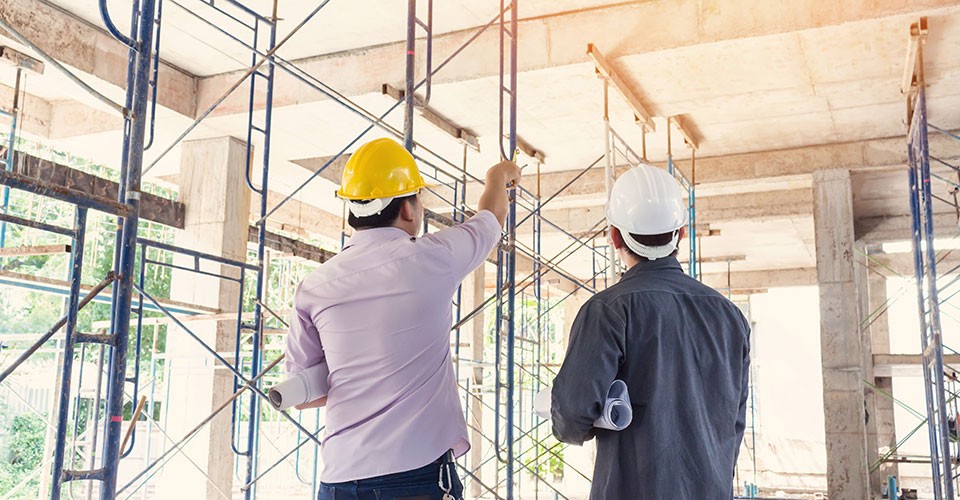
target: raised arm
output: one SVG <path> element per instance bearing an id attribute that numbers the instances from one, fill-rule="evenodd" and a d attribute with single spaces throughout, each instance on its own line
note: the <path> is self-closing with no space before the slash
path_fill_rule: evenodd
<path id="1" fill-rule="evenodd" d="M 520 179 L 520 168 L 511 161 L 502 161 L 489 169 L 486 174 L 485 188 L 479 200 L 478 209 L 492 212 L 502 227 L 506 219 L 508 207 L 508 186 L 514 186 L 518 184 Z"/>

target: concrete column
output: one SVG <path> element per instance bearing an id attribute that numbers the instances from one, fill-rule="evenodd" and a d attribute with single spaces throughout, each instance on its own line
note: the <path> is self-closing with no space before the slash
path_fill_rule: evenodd
<path id="1" fill-rule="evenodd" d="M 832 500 L 862 500 L 870 497 L 869 466 L 867 455 L 866 414 L 863 386 L 864 374 L 864 354 L 858 321 L 858 299 L 854 257 L 854 221 L 851 184 L 849 171 L 844 169 L 818 170 L 813 175 L 813 202 L 820 302 L 821 348 L 827 465 L 828 496 Z"/>
<path id="2" fill-rule="evenodd" d="M 245 157 L 244 142 L 228 137 L 186 142 L 182 145 L 180 177 L 180 200 L 186 204 L 186 228 L 176 234 L 175 245 L 240 261 L 246 258 L 250 193 L 244 181 Z M 233 376 L 195 341 L 183 332 L 172 327 L 168 330 L 166 346 L 167 359 L 172 360 L 172 375 L 169 380 L 170 388 L 168 432 L 174 439 L 179 439 L 233 393 Z M 231 497 L 234 455 L 231 449 L 231 413 L 228 407 L 212 421 L 165 467 L 164 478 L 157 482 L 161 497 L 221 499 Z M 216 308 L 223 312 L 237 312 L 240 287 L 237 283 L 185 271 L 174 271 L 170 296 L 175 300 Z M 237 326 L 235 321 L 199 321 L 187 323 L 192 331 L 220 354 L 233 353 Z M 219 265 L 201 264 L 201 270 L 238 277 L 239 273 L 233 268 Z M 175 259 L 178 264 L 193 268 L 193 259 Z M 232 354 L 224 357 L 233 362 Z"/>
<path id="3" fill-rule="evenodd" d="M 857 306 L 859 333 L 861 349 L 863 382 L 873 382 L 873 349 L 870 322 L 872 309 L 870 299 L 868 262 L 866 256 L 866 250 L 863 245 L 856 243 L 853 257 L 854 261 L 855 282 L 857 286 Z M 877 430 L 877 409 L 878 395 L 873 388 L 863 383 L 864 402 L 866 415 L 865 419 L 866 445 L 868 470 L 873 468 L 874 464 L 878 463 L 880 457 Z M 880 498 L 881 484 L 886 481 L 881 477 L 880 469 L 878 468 L 869 472 L 869 486 L 874 498 Z"/>
<path id="4" fill-rule="evenodd" d="M 886 354 L 890 352 L 889 317 L 886 311 L 888 297 L 887 292 L 887 280 L 885 276 L 872 271 L 869 277 L 869 293 L 870 311 L 872 315 L 869 320 L 872 345 L 873 354 Z M 890 397 L 879 393 L 880 390 L 889 395 L 893 394 L 892 377 L 875 377 L 874 382 L 879 390 L 875 399 L 876 410 L 874 423 L 876 430 L 878 447 L 881 454 L 895 447 L 897 442 L 894 415 L 894 402 Z M 884 481 L 887 476 L 899 476 L 898 464 L 894 462 L 883 463 L 879 470 L 880 479 Z"/>
<path id="5" fill-rule="evenodd" d="M 471 380 L 471 389 L 473 397 L 469 398 L 469 418 L 471 450 L 469 462 L 469 467 L 479 479 L 470 481 L 471 486 L 470 493 L 473 498 L 478 498 L 487 491 L 482 488 L 480 481 L 485 483 L 483 471 L 479 467 L 483 460 L 483 452 L 486 445 L 483 434 L 484 424 L 484 408 L 482 403 L 483 391 L 484 368 L 481 364 L 477 364 L 472 367 Z M 477 307 L 485 301 L 485 268 L 486 264 L 482 264 L 464 281 L 462 289 L 462 297 L 464 305 L 461 309 L 465 315 Z M 470 339 L 470 359 L 475 360 L 483 360 L 485 338 L 484 315 L 481 311 L 467 326 L 465 330 Z"/>

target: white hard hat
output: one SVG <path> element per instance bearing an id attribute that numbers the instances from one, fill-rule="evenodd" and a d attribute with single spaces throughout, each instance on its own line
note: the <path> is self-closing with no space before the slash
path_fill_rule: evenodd
<path id="1" fill-rule="evenodd" d="M 681 187 L 672 175 L 657 167 L 642 164 L 627 171 L 616 180 L 606 207 L 606 216 L 609 223 L 621 231 L 629 248 L 642 256 L 653 259 L 665 257 L 675 250 L 677 237 L 670 243 L 661 247 L 645 247 L 628 235 L 658 235 L 674 232 L 687 224 L 688 218 L 688 206 L 684 201 Z"/>

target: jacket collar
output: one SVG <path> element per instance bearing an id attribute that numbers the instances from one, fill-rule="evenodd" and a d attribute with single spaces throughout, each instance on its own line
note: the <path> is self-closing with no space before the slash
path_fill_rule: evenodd
<path id="1" fill-rule="evenodd" d="M 678 260 L 674 255 L 652 261 L 642 260 L 631 268 L 622 276 L 621 281 L 632 278 L 651 271 L 671 270 L 682 271 L 682 268 Z"/>

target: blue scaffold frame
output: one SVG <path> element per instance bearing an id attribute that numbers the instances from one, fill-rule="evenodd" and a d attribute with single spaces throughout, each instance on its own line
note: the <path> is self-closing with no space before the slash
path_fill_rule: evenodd
<path id="1" fill-rule="evenodd" d="M 317 446 L 323 426 L 318 418 L 315 430 L 287 414 L 283 415 L 298 431 L 298 446 L 262 471 L 257 460 L 262 391 L 259 381 L 281 361 L 277 358 L 264 366 L 262 344 L 265 320 L 262 302 L 254 300 L 252 322 L 244 325 L 242 307 L 244 279 L 256 274 L 255 297 L 262 297 L 265 285 L 265 244 L 267 219 L 375 127 L 404 140 L 433 184 L 431 192 L 450 206 L 453 223 L 464 221 L 472 212 L 466 202 L 468 183 L 484 183 L 466 170 L 466 151 L 463 164 L 451 162 L 413 139 L 413 119 L 399 131 L 383 120 L 401 105 L 407 114 L 429 102 L 431 78 L 490 27 L 498 26 L 500 45 L 500 153 L 503 158 L 517 160 L 517 57 L 519 29 L 517 0 L 501 0 L 499 13 L 435 66 L 432 51 L 432 1 L 425 20 L 415 14 L 407 19 L 414 38 L 419 27 L 426 35 L 427 73 L 419 80 L 408 70 L 404 97 L 380 114 L 371 113 L 280 55 L 276 50 L 328 3 L 323 1 L 285 38 L 278 42 L 274 17 L 261 16 L 234 0 L 196 0 L 211 12 L 198 18 L 250 50 L 250 69 L 146 167 L 143 152 L 154 143 L 162 0 L 139 0 L 131 8 L 131 33 L 123 34 L 113 23 L 104 0 L 100 0 L 101 16 L 109 32 L 129 48 L 126 98 L 122 106 L 96 93 L 125 119 L 118 201 L 105 199 L 0 170 L 0 184 L 77 205 L 77 228 L 67 229 L 0 213 L 0 222 L 17 223 L 74 238 L 72 277 L 67 316 L 38 341 L 37 348 L 67 326 L 66 359 L 73 359 L 75 346 L 106 345 L 106 399 L 104 425 L 105 445 L 99 468 L 71 471 L 66 463 L 67 425 L 58 425 L 57 440 L 61 447 L 54 468 L 56 481 L 52 498 L 59 498 L 63 483 L 80 480 L 99 480 L 101 500 L 135 492 L 149 481 L 173 455 L 219 412 L 231 408 L 234 453 L 245 460 L 243 496 L 255 499 L 257 481 L 311 442 Z M 588 243 L 604 233 L 602 218 L 584 235 L 573 234 L 543 216 L 543 208 L 597 164 L 602 156 L 545 199 L 521 185 L 512 188 L 507 228 L 499 252 L 497 291 L 467 314 L 461 308 L 462 290 L 454 302 L 456 322 L 451 334 L 486 309 L 495 308 L 500 318 L 495 324 L 496 361 L 463 360 L 494 368 L 494 401 L 480 399 L 483 408 L 496 414 L 494 436 L 484 436 L 494 450 L 493 456 L 506 472 L 500 485 L 484 484 L 478 468 L 459 463 L 462 472 L 496 498 L 517 498 L 526 486 L 520 471 L 535 477 L 534 489 L 544 484 L 557 498 L 566 498 L 561 488 L 530 465 L 545 456 L 561 460 L 558 449 L 543 447 L 540 433 L 546 421 L 524 411 L 533 393 L 553 372 L 541 362 L 544 324 L 553 310 L 577 292 L 596 293 L 596 278 L 611 266 L 603 254 Z M 250 81 L 245 182 L 260 199 L 255 261 L 232 260 L 138 237 L 140 184 L 143 175 L 185 138 L 232 93 Z M 160 311 L 175 327 L 197 340 L 200 348 L 233 373 L 235 395 L 120 488 L 116 481 L 119 463 L 136 446 L 136 430 L 121 450 L 123 405 L 142 394 L 140 358 L 126 359 L 129 344 L 139 348 L 143 338 L 143 311 Z M 370 122 L 366 129 L 277 205 L 267 205 L 274 74 L 278 69 Z M 145 267 L 159 266 L 240 283 L 235 352 L 232 362 L 201 341 L 171 310 L 146 290 Z M 113 271 L 83 297 L 79 287 L 83 249 L 82 228 L 90 208 L 119 218 L 123 224 L 117 233 Z M 75 332 L 77 312 L 111 286 L 111 325 L 106 335 Z M 541 235 L 546 226 L 572 241 L 552 258 L 542 255 Z M 588 252 L 595 272 L 583 280 L 561 267 L 578 252 Z M 563 297 L 543 303 L 546 274 L 567 283 L 572 290 Z M 147 257 L 149 248 L 194 261 L 192 267 Z M 70 386 L 65 385 L 57 420 L 67 422 L 72 398 Z M 217 16 L 239 26 L 253 37 L 251 42 L 218 26 Z M 239 275 L 206 271 L 199 262 L 211 262 L 234 269 Z M 260 180 L 253 183 L 254 142 L 260 142 Z M 530 244 L 519 240 L 516 228 L 530 224 Z M 531 264 L 523 280 L 517 277 L 517 263 L 522 260 Z M 0 382 L 20 366 L 21 360 L 0 373 Z M 264 114 L 254 114 L 255 97 L 266 95 L 259 103 Z M 240 329 L 252 331 L 242 350 Z M 466 400 L 480 395 L 466 387 Z M 414 92 L 424 90 L 426 97 L 416 101 Z M 529 300 L 536 302 L 535 312 L 526 310 Z M 87 85 L 71 74 L 71 80 L 92 91 Z M 70 367 L 63 369 L 64 380 L 70 380 Z M 571 467 L 585 481 L 589 476 Z M 460 360 L 458 336 L 455 351 Z M 252 394 L 245 402 L 240 395 Z"/>
<path id="2" fill-rule="evenodd" d="M 931 173 L 925 89 L 921 85 L 917 90 L 908 135 L 908 173 L 912 227 L 911 231 L 921 339 L 925 399 L 934 496 L 938 499 L 954 499 L 956 482 L 948 421 L 948 401 L 944 369 L 943 352 L 944 348 L 940 318 L 940 304 L 937 265 L 938 258 L 935 247 L 934 206 L 937 202 L 931 190 Z"/>

